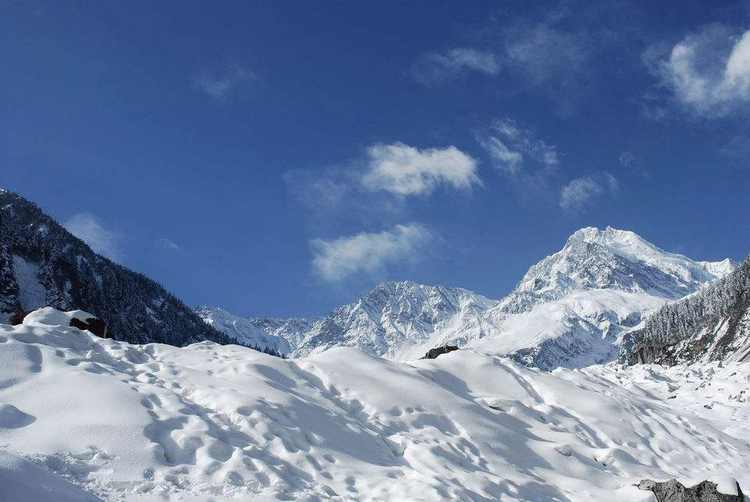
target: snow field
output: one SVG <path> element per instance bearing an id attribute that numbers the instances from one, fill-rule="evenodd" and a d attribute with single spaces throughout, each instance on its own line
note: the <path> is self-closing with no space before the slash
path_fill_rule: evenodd
<path id="1" fill-rule="evenodd" d="M 19 327 L 0 325 L 0 455 L 0 474 L 41 469 L 53 483 L 72 484 L 106 501 L 222 500 L 524 500 L 528 501 L 649 500 L 650 494 L 632 486 L 641 479 L 736 477 L 742 486 L 750 486 L 749 414 L 744 398 L 749 386 L 750 370 L 740 364 L 724 368 L 706 366 L 693 370 L 674 368 L 597 366 L 583 370 L 557 370 L 550 374 L 520 366 L 506 359 L 463 349 L 430 361 L 395 362 L 369 356 L 354 348 L 340 348 L 297 360 L 283 360 L 238 346 L 222 346 L 206 342 L 180 348 L 157 344 L 135 345 L 100 338 L 67 326 L 70 316 L 47 308 L 31 313 Z"/>

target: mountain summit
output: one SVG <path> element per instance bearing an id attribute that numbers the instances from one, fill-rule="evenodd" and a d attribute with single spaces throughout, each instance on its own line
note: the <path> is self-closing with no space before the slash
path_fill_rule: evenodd
<path id="1" fill-rule="evenodd" d="M 424 285 L 407 281 L 382 283 L 352 303 L 338 308 L 322 319 L 309 321 L 309 328 L 300 334 L 298 321 L 289 333 L 278 327 L 281 321 L 265 322 L 277 328 L 266 332 L 289 341 L 291 356 L 299 356 L 319 352 L 338 346 L 356 346 L 369 353 L 393 359 L 416 359 L 432 348 L 443 345 L 471 346 L 486 353 L 509 354 L 526 364 L 548 369 L 560 366 L 578 366 L 609 360 L 615 357 L 619 340 L 623 334 L 640 326 L 645 316 L 666 304 L 691 294 L 732 271 L 735 265 L 729 260 L 705 262 L 662 250 L 634 233 L 609 227 L 602 229 L 587 226 L 571 235 L 561 250 L 533 265 L 510 294 L 497 301 L 464 289 Z M 264 320 L 250 319 L 253 326 L 261 326 Z M 203 312 L 204 320 L 211 314 Z M 231 330 L 222 330 L 232 336 Z"/>
<path id="2" fill-rule="evenodd" d="M 633 232 L 607 227 L 603 230 L 593 227 L 586 227 L 577 231 L 569 237 L 563 249 L 532 266 L 511 294 L 503 300 L 503 309 L 508 312 L 523 312 L 538 304 L 559 299 L 574 291 L 600 289 L 616 290 L 650 295 L 675 300 L 692 293 L 704 285 L 734 270 L 735 264 L 729 259 L 717 262 L 696 261 L 681 255 L 664 251 L 645 240 Z"/>

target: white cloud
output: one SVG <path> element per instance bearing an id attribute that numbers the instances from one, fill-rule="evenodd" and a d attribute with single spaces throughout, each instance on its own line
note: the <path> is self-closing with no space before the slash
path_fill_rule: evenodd
<path id="1" fill-rule="evenodd" d="M 574 179 L 562 187 L 559 204 L 562 209 L 566 210 L 575 211 L 583 209 L 595 199 L 605 193 L 605 188 L 591 177 L 582 177 Z M 611 176 L 611 180 L 617 181 Z"/>
<path id="2" fill-rule="evenodd" d="M 377 233 L 368 233 L 364 232 L 351 236 L 330 240 L 317 239 L 310 242 L 313 252 L 313 268 L 316 274 L 325 281 L 337 282 L 357 273 L 375 274 L 382 271 L 390 264 L 417 259 L 423 250 L 433 239 L 432 233 L 421 225 L 415 223 L 405 225 L 397 225 L 391 229 Z"/>
<path id="3" fill-rule="evenodd" d="M 493 160 L 496 167 L 510 175 L 516 175 L 522 172 L 530 161 L 545 169 L 554 170 L 559 163 L 557 148 L 538 138 L 532 131 L 520 128 L 514 121 L 508 118 L 496 120 L 489 133 L 479 138 L 480 144 L 488 153 Z"/>
<path id="4" fill-rule="evenodd" d="M 93 215 L 89 213 L 79 213 L 74 215 L 64 223 L 64 227 L 71 233 L 83 241 L 95 252 L 114 260 L 121 260 L 121 251 L 119 247 L 119 235 L 103 227 L 100 221 Z"/>
<path id="5" fill-rule="evenodd" d="M 513 150 L 498 137 L 491 136 L 480 140 L 481 144 L 489 154 L 492 159 L 496 161 L 496 166 L 509 174 L 514 175 L 519 173 L 523 164 L 523 154 Z"/>
<path id="6" fill-rule="evenodd" d="M 481 184 L 477 174 L 477 163 L 472 157 L 453 146 L 442 148 L 419 149 L 402 143 L 395 143 L 390 145 L 379 144 L 369 147 L 367 151 L 368 160 L 366 170 L 361 179 L 361 183 L 364 188 L 371 191 L 383 190 L 399 196 L 431 194 L 440 184 L 467 191 L 475 184 Z"/>
<path id="7" fill-rule="evenodd" d="M 236 65 L 232 65 L 220 71 L 203 72 L 194 79 L 194 85 L 200 90 L 204 92 L 214 99 L 221 101 L 229 97 L 229 95 L 241 85 L 257 79 L 256 74 L 244 66 Z"/>
<path id="8" fill-rule="evenodd" d="M 561 188 L 559 202 L 560 207 L 565 210 L 574 212 L 582 210 L 589 206 L 598 198 L 605 195 L 614 196 L 619 192 L 621 187 L 618 179 L 609 172 L 604 171 L 592 176 L 586 176 L 577 178 L 572 180 Z"/>
<path id="9" fill-rule="evenodd" d="M 644 54 L 644 58 L 661 79 L 663 84 L 671 90 L 678 101 L 692 111 L 705 116 L 722 116 L 735 111 L 738 107 L 750 104 L 750 30 L 738 35 L 724 25 L 713 24 L 705 27 L 697 33 L 691 34 L 672 47 L 670 51 L 660 58 L 651 53 Z"/>
<path id="10" fill-rule="evenodd" d="M 501 69 L 494 53 L 468 48 L 455 48 L 443 53 L 430 53 L 423 56 L 412 66 L 412 76 L 419 82 L 426 85 L 438 84 L 458 77 L 470 71 L 492 76 L 497 75 Z"/>

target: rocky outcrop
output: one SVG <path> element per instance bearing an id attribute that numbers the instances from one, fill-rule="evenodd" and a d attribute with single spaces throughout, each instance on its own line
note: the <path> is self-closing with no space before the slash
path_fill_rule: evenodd
<path id="1" fill-rule="evenodd" d="M 430 349 L 422 359 L 435 359 L 441 355 L 454 351 L 459 350 L 459 347 L 450 345 L 438 347 L 436 348 Z"/>
<path id="2" fill-rule="evenodd" d="M 75 327 L 81 330 L 86 330 L 101 338 L 110 338 L 107 328 L 107 326 L 105 322 L 95 317 L 89 317 L 85 319 L 80 319 L 75 317 L 70 320 L 70 326 Z"/>
<path id="3" fill-rule="evenodd" d="M 722 490 L 727 492 L 731 491 L 735 493 L 721 493 L 717 484 L 710 481 L 704 481 L 696 485 L 690 487 L 686 487 L 681 483 L 675 480 L 671 480 L 664 482 L 658 482 L 650 480 L 643 480 L 637 485 L 639 489 L 653 492 L 657 502 L 744 502 L 744 496 L 738 483 L 734 481 L 735 487 L 730 487 L 732 490 Z"/>

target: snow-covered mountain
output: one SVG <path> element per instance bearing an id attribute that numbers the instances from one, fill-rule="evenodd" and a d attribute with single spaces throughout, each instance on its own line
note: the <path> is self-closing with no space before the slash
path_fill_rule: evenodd
<path id="1" fill-rule="evenodd" d="M 293 346 L 297 346 L 305 333 L 311 329 L 313 322 L 306 319 L 264 319 L 246 318 L 235 315 L 219 307 L 200 306 L 194 310 L 204 322 L 227 335 L 240 344 L 264 350 L 269 350 L 279 354 L 290 354 Z"/>
<path id="2" fill-rule="evenodd" d="M 324 319 L 315 323 L 294 352 L 296 356 L 319 352 L 338 346 L 355 346 L 371 354 L 394 359 L 417 358 L 425 354 L 424 347 L 430 348 L 448 343 L 464 343 L 485 336 L 495 328 L 485 314 L 497 303 L 482 296 L 463 289 L 423 285 L 408 281 L 382 283 L 354 303 L 340 307 Z"/>
<path id="3" fill-rule="evenodd" d="M 499 334 L 471 344 L 479 349 L 491 353 L 508 353 L 527 364 L 549 369 L 559 366 L 576 367 L 607 361 L 616 357 L 618 344 L 624 333 L 639 327 L 648 316 L 662 306 L 697 291 L 733 270 L 735 264 L 729 259 L 717 262 L 696 261 L 681 255 L 662 250 L 632 232 L 608 227 L 602 230 L 590 227 L 574 232 L 560 251 L 542 260 L 530 269 L 513 292 L 502 300 L 494 317 L 498 320 Z"/>
<path id="4" fill-rule="evenodd" d="M 631 363 L 657 363 L 664 364 L 693 363 L 697 361 L 746 361 L 750 356 L 750 257 L 733 272 L 714 284 L 679 302 L 665 306 L 648 319 L 643 328 L 626 335 L 621 351 L 621 360 Z"/>
<path id="5" fill-rule="evenodd" d="M 322 319 L 284 319 L 244 318 L 231 314 L 220 308 L 199 307 L 196 311 L 205 321 L 240 342 L 245 341 L 259 345 L 274 345 L 282 353 L 297 357 L 324 351 L 337 346 L 356 346 L 371 354 L 395 359 L 422 357 L 421 347 L 430 347 L 460 340 L 462 344 L 470 340 L 483 337 L 493 328 L 485 315 L 497 302 L 463 289 L 423 285 L 408 281 L 382 283 L 354 302 L 340 307 Z"/>
<path id="6" fill-rule="evenodd" d="M 41 211 L 37 206 L 14 193 L 0 189 L 0 322 L 22 317 L 25 313 L 44 306 L 51 306 L 66 310 L 83 309 L 95 315 L 106 322 L 112 335 L 135 343 L 160 342 L 182 345 L 207 339 L 225 343 L 229 341 L 226 336 L 206 325 L 193 311 L 155 282 L 145 277 L 96 254 L 83 242 Z"/>
<path id="7" fill-rule="evenodd" d="M 728 259 L 717 262 L 694 261 L 684 256 L 663 251 L 634 233 L 609 227 L 602 230 L 592 227 L 587 227 L 579 230 L 570 236 L 563 249 L 532 266 L 512 293 L 502 300 L 502 310 L 511 313 L 524 312 L 541 303 L 561 299 L 573 291 L 607 289 L 642 294 L 675 300 L 697 291 L 701 287 L 732 271 L 735 265 Z"/>
<path id="8" fill-rule="evenodd" d="M 520 361 L 546 369 L 562 366 L 580 366 L 613 359 L 616 355 L 618 341 L 624 333 L 640 326 L 647 315 L 665 304 L 693 293 L 731 271 L 735 266 L 730 260 L 702 262 L 662 250 L 632 232 L 608 228 L 602 230 L 589 227 L 575 232 L 560 251 L 532 266 L 514 290 L 502 300 L 492 300 L 464 289 L 422 285 L 411 282 L 389 282 L 381 284 L 353 303 L 340 307 L 323 319 L 295 323 L 288 332 L 281 321 L 268 322 L 268 330 L 261 319 L 248 319 L 248 324 L 289 342 L 291 356 L 299 356 L 320 352 L 338 346 L 356 346 L 371 354 L 394 359 L 417 359 L 434 347 L 449 344 L 472 347 L 490 354 L 511 354 Z M 215 325 L 233 337 L 234 327 L 225 328 Z M 309 329 L 300 331 L 308 323 Z"/>
<path id="9" fill-rule="evenodd" d="M 373 357 L 353 348 L 337 348 L 296 360 L 283 360 L 244 347 L 203 342 L 184 347 L 155 344 L 137 345 L 97 337 L 68 325 L 71 318 L 82 313 L 64 313 L 47 308 L 29 314 L 19 326 L 0 325 L 0 500 L 52 502 L 133 502 L 318 500 L 345 501 L 600 501 L 643 502 L 653 497 L 633 486 L 643 479 L 677 479 L 736 478 L 744 489 L 750 485 L 750 406 L 750 365 L 734 363 L 721 367 L 716 363 L 672 368 L 644 365 L 624 368 L 613 364 L 577 370 L 560 369 L 550 373 L 528 369 L 506 358 L 460 350 L 433 359 L 404 363 Z"/>

